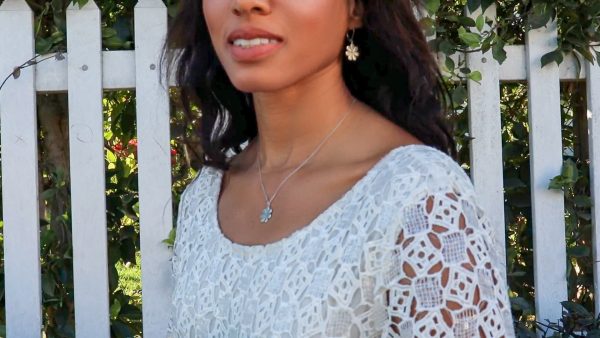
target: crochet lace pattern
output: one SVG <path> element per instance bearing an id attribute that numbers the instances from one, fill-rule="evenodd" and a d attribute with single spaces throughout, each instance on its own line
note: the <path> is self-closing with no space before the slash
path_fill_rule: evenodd
<path id="1" fill-rule="evenodd" d="M 499 257 L 489 220 L 478 205 L 471 181 L 459 165 L 444 153 L 426 145 L 408 145 L 392 149 L 340 198 L 308 224 L 279 241 L 263 245 L 243 245 L 231 241 L 221 232 L 217 219 L 217 206 L 223 172 L 219 169 L 204 167 L 184 192 L 180 204 L 172 266 L 174 284 L 167 337 L 515 337 L 505 277 L 504 257 Z"/>

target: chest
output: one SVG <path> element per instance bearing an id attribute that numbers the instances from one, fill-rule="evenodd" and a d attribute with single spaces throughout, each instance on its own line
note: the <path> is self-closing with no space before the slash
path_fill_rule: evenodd
<path id="1" fill-rule="evenodd" d="M 363 173 L 359 172 L 354 173 L 350 172 L 340 174 L 340 169 L 325 172 L 321 171 L 317 174 L 305 173 L 297 173 L 285 181 L 276 176 L 264 180 L 264 193 L 256 175 L 225 173 L 218 183 L 220 187 L 217 208 L 217 218 L 219 226 L 224 235 L 234 242 L 247 245 L 257 245 L 276 242 L 309 225 L 330 209 L 334 209 L 343 196 L 349 193 Z M 265 214 L 268 200 L 271 200 L 267 223 L 261 221 Z"/>

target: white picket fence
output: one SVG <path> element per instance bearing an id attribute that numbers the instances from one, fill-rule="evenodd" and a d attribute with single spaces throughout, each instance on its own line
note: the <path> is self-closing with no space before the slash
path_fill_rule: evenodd
<path id="1" fill-rule="evenodd" d="M 73 250 L 76 332 L 79 337 L 109 337 L 109 319 L 102 102 L 103 90 L 135 89 L 137 97 L 137 114 L 141 229 L 143 328 L 145 337 L 165 337 L 172 280 L 170 276 L 170 251 L 162 242 L 172 227 L 168 89 L 159 86 L 158 55 L 167 29 L 167 10 L 161 0 L 140 0 L 135 8 L 135 51 L 101 51 L 100 11 L 92 0 L 81 9 L 71 6 L 67 12 L 68 52 L 64 60 L 49 60 L 23 70 L 18 79 L 11 79 L 0 93 L 0 103 L 6 312 L 8 338 L 40 337 L 42 323 L 40 278 L 36 103 L 36 93 L 68 92 L 72 207 Z M 495 225 L 498 242 L 504 244 L 504 223 L 500 104 L 500 81 L 528 81 L 529 108 L 536 301 L 537 316 L 541 319 L 560 317 L 560 301 L 567 299 L 565 231 L 563 197 L 561 193 L 547 188 L 550 179 L 561 172 L 562 159 L 559 81 L 577 79 L 575 61 L 569 57 L 559 67 L 555 64 L 540 68 L 540 57 L 556 46 L 556 27 L 550 27 L 528 32 L 526 46 L 507 46 L 508 60 L 499 66 L 490 54 L 472 53 L 467 54 L 468 67 L 484 74 L 481 84 L 469 83 L 472 176 L 483 207 Z M 24 0 L 5 0 L 0 7 L 0 75 L 9 74 L 17 66 L 34 56 L 33 13 Z M 587 64 L 580 77 L 587 81 L 592 188 L 592 197 L 600 195 L 600 184 L 593 183 L 600 175 L 600 107 L 600 67 Z M 593 212 L 594 239 L 600 234 L 600 214 Z M 600 241 L 594 240 L 594 260 L 598 262 Z M 599 295 L 600 277 L 595 268 L 595 290 Z M 492 6 L 486 14 L 492 18 L 496 12 Z M 596 312 L 600 308 L 600 301 L 596 298 Z"/>

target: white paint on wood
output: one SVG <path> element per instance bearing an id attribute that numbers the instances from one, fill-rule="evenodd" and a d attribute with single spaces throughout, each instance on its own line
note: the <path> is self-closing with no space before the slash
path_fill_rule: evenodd
<path id="1" fill-rule="evenodd" d="M 534 268 L 534 279 L 536 291 L 536 319 L 543 322 L 547 319 L 553 321 L 561 318 L 561 301 L 567 300 L 564 199 L 562 191 L 548 189 L 550 180 L 561 173 L 562 163 L 562 147 L 559 72 L 556 62 L 541 68 L 541 57 L 556 48 L 557 42 L 556 23 L 550 23 L 548 27 L 529 31 L 526 35 L 527 46 L 528 94 L 529 108 L 531 185 L 532 201 Z"/>
<path id="2" fill-rule="evenodd" d="M 587 81 L 587 113 L 589 140 L 590 172 L 590 186 L 592 201 L 592 217 L 593 255 L 594 267 L 593 271 L 594 279 L 594 295 L 600 295 L 600 213 L 597 209 L 598 203 L 598 198 L 600 198 L 600 162 L 600 67 L 597 62 L 593 65 L 587 61 L 586 65 Z M 594 297 L 595 311 L 596 317 L 600 312 L 600 297 Z"/>
<path id="3" fill-rule="evenodd" d="M 75 288 L 75 311 L 76 333 L 78 337 L 110 337 L 107 257 L 107 241 L 105 187 L 105 161 L 103 129 L 101 37 L 100 24 L 100 12 L 94 1 L 90 0 L 83 8 L 72 4 L 67 8 L 68 81 L 71 184 L 74 288 Z"/>
<path id="4" fill-rule="evenodd" d="M 145 337 L 165 337 L 169 316 L 172 285 L 171 274 L 171 251 L 163 241 L 168 235 L 173 226 L 172 221 L 170 127 L 169 94 L 168 89 L 159 84 L 159 59 L 161 50 L 167 31 L 167 9 L 161 0 L 140 0 L 135 7 L 135 35 L 136 46 L 135 59 L 137 118 L 140 214 L 140 236 L 142 260 L 143 331 Z M 167 80 L 163 76 L 162 84 Z"/>
<path id="5" fill-rule="evenodd" d="M 135 58 L 134 51 L 119 50 L 117 51 L 102 51 L 102 58 L 103 70 L 102 68 L 103 86 L 105 90 L 131 89 L 135 89 Z M 36 87 L 39 93 L 66 92 L 68 88 L 67 74 L 68 54 L 63 52 L 64 60 L 49 59 L 41 63 L 37 66 Z M 44 58 L 53 55 L 49 54 L 44 56 Z"/>
<path id="6" fill-rule="evenodd" d="M 481 71 L 482 77 L 480 83 L 470 80 L 468 81 L 469 115 L 469 127 L 472 140 L 470 145 L 471 175 L 481 206 L 485 210 L 488 217 L 491 221 L 499 257 L 505 257 L 505 230 L 502 150 L 501 127 L 500 94 L 499 67 L 498 62 L 494 59 L 490 50 L 484 54 L 480 52 L 467 53 L 467 66 L 473 71 Z M 496 19 L 496 8 L 493 4 L 486 11 L 484 16 L 491 19 Z M 481 8 L 469 15 L 475 20 L 481 13 Z"/>
<path id="7" fill-rule="evenodd" d="M 508 82 L 513 81 L 523 81 L 527 80 L 527 71 L 526 48 L 524 45 L 510 45 L 505 47 L 507 54 L 507 58 L 500 66 L 500 80 Z M 574 80 L 582 80 L 586 78 L 585 67 L 581 67 L 578 72 L 577 60 L 575 56 L 571 55 L 566 55 L 559 67 L 559 73 L 560 79 L 565 81 Z"/>
<path id="8" fill-rule="evenodd" d="M 505 61 L 500 65 L 500 80 L 505 81 L 523 81 L 527 79 L 526 54 L 525 45 L 510 45 L 505 47 L 507 57 Z"/>
<path id="9" fill-rule="evenodd" d="M 0 92 L 1 150 L 4 253 L 4 264 L 5 282 L 3 291 L 5 296 L 6 330 L 8 337 L 37 338 L 41 336 L 42 321 L 41 304 L 41 285 L 39 223 L 38 158 L 37 139 L 35 72 L 35 68 L 29 67 L 22 70 L 18 79 L 10 78 Z M 0 7 L 0 46 L 12 46 L 8 48 L 0 47 L 0 81 L 16 67 L 34 57 L 33 23 L 33 13 L 24 0 L 6 0 Z"/>
<path id="10" fill-rule="evenodd" d="M 121 51 L 102 51 L 103 68 L 102 72 L 104 90 L 135 89 L 135 51 L 119 50 Z M 55 92 L 67 92 L 67 71 L 68 53 L 64 53 L 65 61 L 47 60 L 37 65 L 36 78 L 36 88 L 40 93 Z M 510 45 L 505 47 L 507 52 L 507 59 L 500 65 L 499 76 L 500 81 L 523 81 L 527 80 L 525 52 L 525 45 Z M 582 68 L 578 78 L 576 71 L 577 67 L 575 57 L 571 55 L 566 57 L 559 67 L 561 80 L 585 80 L 585 67 Z M 451 58 L 458 64 L 458 58 L 464 59 L 464 54 L 455 53 Z M 176 87 L 175 79 L 172 75 L 169 81 L 169 86 Z M 445 56 L 436 55 L 439 61 L 444 62 Z M 491 60 L 492 56 L 486 59 Z"/>

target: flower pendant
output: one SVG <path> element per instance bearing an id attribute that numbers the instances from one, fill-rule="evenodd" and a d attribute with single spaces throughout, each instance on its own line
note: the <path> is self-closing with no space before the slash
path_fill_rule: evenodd
<path id="1" fill-rule="evenodd" d="M 346 46 L 346 51 L 345 55 L 347 56 L 348 60 L 352 61 L 356 61 L 359 55 L 358 47 L 352 42 L 351 41 L 350 45 Z"/>
<path id="2" fill-rule="evenodd" d="M 269 205 L 264 209 L 263 209 L 261 214 L 260 217 L 260 221 L 261 223 L 265 223 L 269 221 L 272 215 L 272 209 Z"/>

